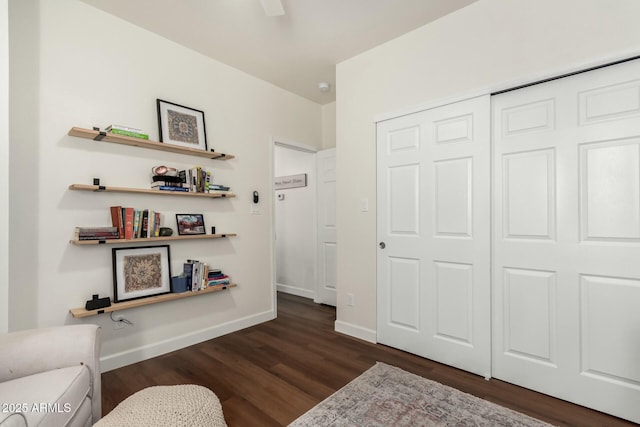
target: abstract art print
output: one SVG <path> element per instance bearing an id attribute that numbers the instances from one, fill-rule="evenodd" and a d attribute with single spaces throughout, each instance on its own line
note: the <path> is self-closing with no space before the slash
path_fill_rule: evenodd
<path id="1" fill-rule="evenodd" d="M 119 302 L 163 294 L 170 292 L 170 280 L 171 276 L 170 265 L 170 255 L 169 244 L 159 246 L 153 246 L 122 248 L 116 248 L 112 249 L 114 280 L 114 302 Z"/>
<path id="2" fill-rule="evenodd" d="M 204 112 L 160 99 L 156 99 L 157 106 L 159 129 L 159 136 L 160 142 L 171 144 L 194 149 L 207 150 L 206 134 L 204 116 Z"/>

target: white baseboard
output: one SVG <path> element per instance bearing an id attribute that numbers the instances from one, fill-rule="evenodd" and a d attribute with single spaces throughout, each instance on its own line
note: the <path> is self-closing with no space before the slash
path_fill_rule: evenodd
<path id="1" fill-rule="evenodd" d="M 262 323 L 272 320 L 276 317 L 273 309 L 265 312 L 210 327 L 169 339 L 100 358 L 101 372 L 105 372 L 135 363 L 190 346 L 198 343 L 234 332 Z"/>
<path id="2" fill-rule="evenodd" d="M 373 330 L 349 323 L 342 321 L 336 320 L 334 324 L 334 328 L 336 332 L 342 333 L 353 337 L 358 338 L 371 343 L 377 343 L 377 332 Z"/>
<path id="3" fill-rule="evenodd" d="M 315 291 L 310 290 L 297 287 L 281 284 L 276 284 L 277 291 L 298 296 L 313 299 L 315 298 Z"/>

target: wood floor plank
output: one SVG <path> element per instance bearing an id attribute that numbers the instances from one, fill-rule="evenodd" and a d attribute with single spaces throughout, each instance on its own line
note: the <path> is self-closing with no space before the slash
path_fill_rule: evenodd
<path id="1" fill-rule="evenodd" d="M 623 427 L 636 425 L 623 420 L 494 379 L 488 381 L 475 375 L 382 345 L 365 342 L 334 331 L 335 309 L 329 306 L 314 304 L 311 300 L 287 294 L 278 293 L 278 319 L 135 364 L 111 371 L 102 374 L 102 390 L 103 414 L 107 414 L 120 402 L 135 392 L 149 386 L 187 383 L 203 385 L 215 392 L 222 404 L 228 426 L 261 427 L 284 426 L 362 373 L 378 361 L 389 364 L 559 426 L 598 427 L 602 426 Z"/>

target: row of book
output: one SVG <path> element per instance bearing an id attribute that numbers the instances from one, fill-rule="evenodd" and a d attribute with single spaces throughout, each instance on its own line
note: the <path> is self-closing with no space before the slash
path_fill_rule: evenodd
<path id="1" fill-rule="evenodd" d="M 120 125 L 112 124 L 105 128 L 106 131 L 114 134 L 126 136 L 148 140 L 149 136 L 146 132 L 140 129 L 128 127 Z"/>
<path id="2" fill-rule="evenodd" d="M 113 206 L 110 207 L 112 226 L 118 229 L 118 239 L 126 239 L 147 238 L 158 237 L 161 224 L 161 217 L 160 213 L 149 209 L 136 209 L 131 207 Z"/>
<path id="3" fill-rule="evenodd" d="M 187 260 L 183 266 L 183 276 L 186 277 L 187 287 L 187 291 L 198 291 L 213 287 L 223 288 L 230 284 L 230 278 L 219 269 L 209 267 L 206 263 L 196 260 Z"/>
<path id="4" fill-rule="evenodd" d="M 161 218 L 160 213 L 149 209 L 135 209 L 130 207 L 112 206 L 110 210 L 112 226 L 80 227 L 75 227 L 74 239 L 82 241 L 89 240 L 132 239 L 158 237 L 160 228 Z"/>
<path id="5" fill-rule="evenodd" d="M 165 175 L 153 175 L 152 178 L 151 188 L 166 191 L 181 191 L 186 192 L 209 193 L 215 191 L 229 191 L 231 187 L 213 183 L 212 173 L 198 166 L 192 168 L 178 171 L 175 176 Z"/>

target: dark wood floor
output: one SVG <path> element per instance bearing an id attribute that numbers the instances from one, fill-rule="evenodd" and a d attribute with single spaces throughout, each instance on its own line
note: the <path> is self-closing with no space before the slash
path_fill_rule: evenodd
<path id="1" fill-rule="evenodd" d="M 226 420 L 230 427 L 283 426 L 289 423 L 372 366 L 378 361 L 392 365 L 530 415 L 556 425 L 585 427 L 594 426 L 630 426 L 635 424 L 496 380 L 487 381 L 480 377 L 384 346 L 372 344 L 334 332 L 335 308 L 315 304 L 310 300 L 285 294 L 278 294 L 278 319 L 174 352 L 102 374 L 103 414 L 107 414 L 121 401 L 135 392 L 149 386 L 191 383 L 203 385 L 214 391 L 221 401 Z"/>

